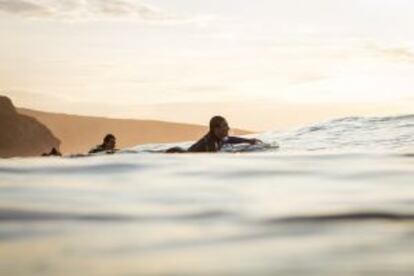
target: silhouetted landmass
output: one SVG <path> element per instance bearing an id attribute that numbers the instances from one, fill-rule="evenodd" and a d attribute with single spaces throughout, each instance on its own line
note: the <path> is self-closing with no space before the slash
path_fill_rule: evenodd
<path id="1" fill-rule="evenodd" d="M 25 114 L 35 118 L 47 126 L 62 141 L 60 149 L 63 154 L 84 153 L 88 152 L 94 146 L 102 142 L 102 138 L 108 133 L 114 134 L 117 139 L 117 148 L 125 148 L 134 146 L 139 144 L 158 143 L 165 143 L 196 140 L 203 136 L 207 131 L 207 127 L 198 125 L 148 120 L 118 119 L 72 115 L 44 112 L 21 108 L 18 108 L 19 113 Z M 247 134 L 251 132 L 235 129 L 232 133 L 238 135 Z"/>
<path id="2" fill-rule="evenodd" d="M 30 116 L 18 114 L 12 102 L 9 98 L 0 95 L 0 157 L 31 156 L 38 156 L 45 152 L 49 152 L 53 148 L 59 149 L 60 142 L 47 127 L 34 118 Z"/>

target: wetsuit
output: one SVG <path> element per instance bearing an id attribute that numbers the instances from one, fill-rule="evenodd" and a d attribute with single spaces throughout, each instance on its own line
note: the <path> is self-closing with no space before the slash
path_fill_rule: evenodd
<path id="1" fill-rule="evenodd" d="M 224 144 L 233 144 L 246 143 L 250 143 L 250 141 L 252 140 L 239 137 L 235 137 L 229 136 L 225 138 L 222 140 L 218 139 L 213 133 L 210 132 L 207 134 L 188 149 L 188 152 L 216 152 L 220 150 Z"/>
<path id="2" fill-rule="evenodd" d="M 94 148 L 92 149 L 87 153 L 91 154 L 101 152 L 106 151 L 106 150 L 103 145 L 98 145 Z"/>
<path id="3" fill-rule="evenodd" d="M 113 153 L 114 153 L 119 150 L 117 149 L 106 149 L 104 145 L 105 144 L 100 144 L 102 145 L 98 145 L 94 148 L 92 149 L 87 153 L 92 154 L 100 152 Z"/>

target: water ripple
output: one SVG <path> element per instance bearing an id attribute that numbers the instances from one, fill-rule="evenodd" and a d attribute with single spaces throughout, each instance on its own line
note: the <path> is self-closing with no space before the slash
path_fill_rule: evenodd
<path id="1" fill-rule="evenodd" d="M 15 174 L 64 174 L 77 173 L 86 174 L 101 173 L 105 171 L 109 170 L 114 173 L 119 173 L 126 172 L 134 170 L 142 169 L 146 166 L 141 165 L 126 163 L 110 163 L 106 164 L 101 164 L 85 165 L 57 166 L 31 167 L 14 167 L 6 166 L 0 167 L 0 173 Z"/>
<path id="2" fill-rule="evenodd" d="M 234 213 L 217 210 L 210 210 L 177 215 L 178 214 L 166 215 L 144 215 L 140 216 L 136 215 L 114 214 L 87 213 L 85 214 L 66 212 L 54 212 L 36 211 L 13 209 L 2 209 L 0 212 L 0 222 L 18 222 L 53 221 L 74 221 L 97 222 L 139 222 L 152 221 L 175 220 L 204 220 L 236 217 Z"/>
<path id="3" fill-rule="evenodd" d="M 269 219 L 264 221 L 265 224 L 295 223 L 314 223 L 327 222 L 325 223 L 334 222 L 346 222 L 350 221 L 354 222 L 359 221 L 378 221 L 376 220 L 385 221 L 397 222 L 404 221 L 414 221 L 414 214 L 397 213 L 387 212 L 373 211 L 371 212 L 355 212 L 345 213 L 331 214 L 319 215 L 299 216 L 295 216 L 280 218 Z"/>

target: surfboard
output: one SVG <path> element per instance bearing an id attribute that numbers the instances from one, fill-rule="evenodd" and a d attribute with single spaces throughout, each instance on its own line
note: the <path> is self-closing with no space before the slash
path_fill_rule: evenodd
<path id="1" fill-rule="evenodd" d="M 238 152 L 260 152 L 274 150 L 278 149 L 281 147 L 276 143 L 271 143 L 273 144 L 265 143 L 261 143 L 253 145 L 245 143 L 241 143 L 243 144 L 225 144 L 220 151 L 223 152 L 237 153 Z"/>

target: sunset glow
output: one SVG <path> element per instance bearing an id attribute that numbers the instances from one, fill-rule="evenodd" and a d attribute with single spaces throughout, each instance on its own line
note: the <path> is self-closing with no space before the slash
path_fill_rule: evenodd
<path id="1" fill-rule="evenodd" d="M 412 1 L 357 0 L 345 1 L 320 0 L 306 1 L 263 1 L 255 2 L 244 0 L 209 1 L 177 0 L 130 1 L 126 0 L 112 1 L 0 0 L 0 38 L 0 92 L 11 97 L 18 106 L 49 111 L 101 116 L 157 119 L 205 124 L 210 115 L 216 113 L 227 114 L 237 127 L 260 130 L 342 115 L 400 114 L 414 111 L 413 75 L 414 71 L 414 20 L 410 12 L 414 9 Z M 293 119 L 295 106 L 300 107 L 303 120 Z M 239 105 L 249 105 L 248 114 L 242 109 L 232 111 L 228 110 Z M 339 107 L 342 112 L 327 112 L 326 108 Z M 259 123 L 253 123 L 251 118 L 257 113 Z M 283 113 L 275 112 L 285 106 Z M 279 122 L 284 115 L 285 125 Z M 177 105 L 186 107 L 176 110 Z M 188 118 L 189 110 L 194 116 Z"/>

